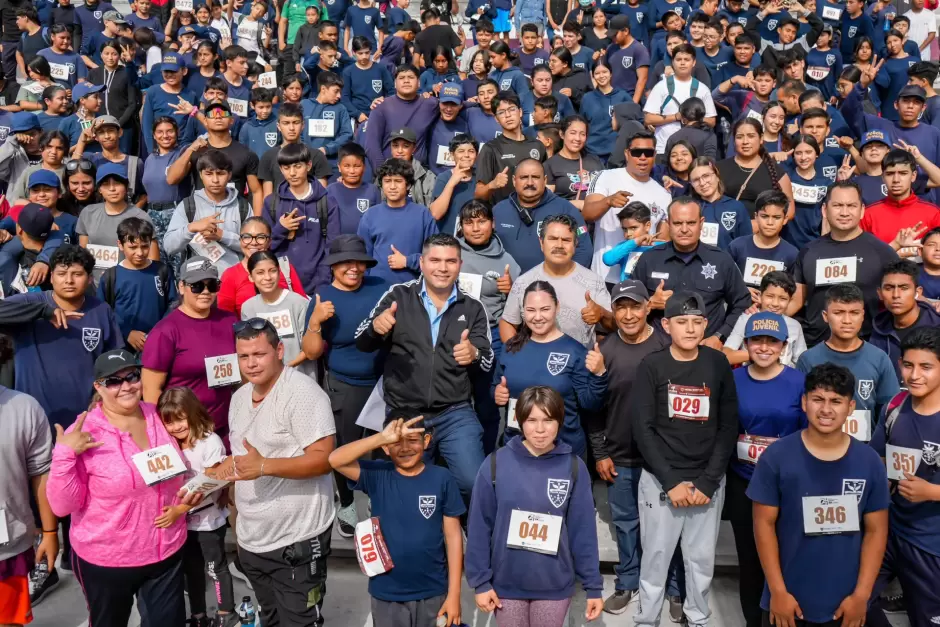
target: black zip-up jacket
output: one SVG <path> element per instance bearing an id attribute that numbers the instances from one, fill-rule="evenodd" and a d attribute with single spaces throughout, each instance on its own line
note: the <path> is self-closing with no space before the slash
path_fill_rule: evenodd
<path id="1" fill-rule="evenodd" d="M 0 26 L 2 26 L 2 42 L 18 42 L 22 32 L 18 27 L 16 23 L 16 11 L 22 8 L 32 6 L 32 3 L 27 0 L 0 0 Z"/>
<path id="2" fill-rule="evenodd" d="M 485 309 L 478 300 L 457 289 L 456 299 L 445 312 L 441 320 L 436 345 L 431 344 L 431 323 L 421 297 L 423 279 L 416 280 L 392 286 L 379 301 L 366 320 L 361 323 L 356 333 L 356 347 L 363 352 L 373 352 L 386 346 L 389 351 L 384 370 L 384 394 L 387 405 L 393 409 L 416 410 L 427 417 L 440 412 L 455 404 L 469 401 L 471 396 L 470 370 L 475 367 L 489 373 L 493 365 L 490 330 Z M 453 351 L 465 329 L 469 329 L 469 340 L 479 352 L 477 359 L 467 367 L 458 365 L 453 355 Z M 377 334 L 373 327 L 373 320 L 390 307 L 393 302 L 397 302 L 396 323 L 392 330 L 384 336 Z"/>
<path id="3" fill-rule="evenodd" d="M 128 71 L 125 67 L 120 67 L 113 73 L 110 84 L 106 77 L 106 71 L 103 65 L 88 71 L 88 81 L 95 85 L 102 85 L 106 86 L 105 101 L 101 105 L 99 115 L 111 115 L 117 118 L 123 129 L 134 129 L 141 100 L 140 92 L 134 84 L 136 77 L 129 76 Z M 152 128 L 146 130 L 152 133 Z"/>

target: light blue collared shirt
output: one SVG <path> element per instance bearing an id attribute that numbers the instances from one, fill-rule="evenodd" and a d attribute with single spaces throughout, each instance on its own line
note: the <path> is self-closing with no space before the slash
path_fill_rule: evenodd
<path id="1" fill-rule="evenodd" d="M 457 299 L 457 287 L 455 282 L 452 292 L 441 310 L 439 311 L 427 292 L 425 281 L 422 279 L 420 294 L 423 304 L 431 323 L 432 346 L 436 346 L 441 320 L 444 314 Z"/>

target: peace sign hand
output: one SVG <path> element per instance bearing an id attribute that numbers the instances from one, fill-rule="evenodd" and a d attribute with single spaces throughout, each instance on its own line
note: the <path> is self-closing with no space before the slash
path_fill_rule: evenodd
<path id="1" fill-rule="evenodd" d="M 850 155 L 845 155 L 842 164 L 838 170 L 837 177 L 837 181 L 846 181 L 850 179 L 854 176 L 856 170 L 855 166 L 851 165 L 851 159 Z"/>
<path id="2" fill-rule="evenodd" d="M 82 428 L 87 417 L 87 413 L 83 413 L 78 419 L 75 424 L 75 428 L 70 432 L 66 434 L 61 424 L 55 423 L 56 437 L 56 442 L 64 445 L 72 449 L 77 456 L 81 455 L 88 450 L 102 446 L 103 442 L 97 442 L 91 434 L 82 430 Z"/>
<path id="3" fill-rule="evenodd" d="M 918 160 L 923 156 L 919 149 L 916 145 L 907 144 L 903 139 L 899 139 L 894 143 L 894 147 L 904 150 L 911 154 L 915 160 Z"/>

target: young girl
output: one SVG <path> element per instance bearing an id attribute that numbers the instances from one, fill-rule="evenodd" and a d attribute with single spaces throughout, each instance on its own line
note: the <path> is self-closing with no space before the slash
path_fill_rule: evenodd
<path id="1" fill-rule="evenodd" d="M 315 379 L 316 375 L 315 362 L 307 361 L 301 347 L 301 343 L 308 304 L 308 299 L 279 285 L 280 270 L 277 256 L 269 251 L 262 251 L 252 254 L 247 263 L 249 276 L 259 294 L 245 302 L 241 308 L 241 319 L 261 318 L 269 320 L 274 326 L 285 348 L 284 355 L 284 363 L 288 366 L 296 368 Z"/>
<path id="2" fill-rule="evenodd" d="M 232 577 L 229 571 L 225 550 L 228 509 L 219 503 L 224 489 L 209 496 L 193 512 L 189 506 L 164 507 L 163 514 L 155 520 L 155 527 L 164 528 L 173 524 L 179 516 L 187 514 L 187 538 L 183 550 L 184 571 L 192 617 L 189 624 L 193 627 L 229 627 L 237 623 Z M 175 438 L 186 459 L 190 478 L 220 463 L 226 455 L 224 445 L 220 437 L 213 432 L 213 421 L 190 388 L 176 387 L 165 390 L 158 400 L 157 409 L 168 433 Z M 207 571 L 213 581 L 219 610 L 212 623 L 206 615 L 205 592 L 206 586 L 205 575 Z"/>
<path id="3" fill-rule="evenodd" d="M 281 83 L 281 92 L 284 103 L 291 103 L 299 105 L 303 97 L 304 85 L 303 74 L 293 74 L 285 77 Z"/>
<path id="4" fill-rule="evenodd" d="M 786 112 L 782 104 L 778 101 L 772 101 L 767 103 L 762 113 L 763 121 L 762 143 L 766 151 L 777 161 L 783 161 L 787 159 L 788 155 L 783 146 L 783 131 L 786 119 Z"/>
<path id="5" fill-rule="evenodd" d="M 815 165 L 821 150 L 815 139 L 808 135 L 796 135 L 792 139 L 794 165 L 790 172 L 791 183 L 796 211 L 793 219 L 788 221 L 782 237 L 798 249 L 802 248 L 810 242 L 820 237 L 822 226 L 822 217 L 821 206 L 829 185 L 834 182 L 822 174 Z"/>
<path id="6" fill-rule="evenodd" d="M 437 46 L 434 51 L 432 63 L 432 67 L 427 68 L 421 75 L 419 89 L 422 94 L 430 92 L 436 97 L 443 83 L 454 82 L 460 82 L 451 50 L 442 46 Z"/>
<path id="7" fill-rule="evenodd" d="M 696 150 L 688 140 L 681 139 L 676 142 L 668 149 L 668 163 L 655 165 L 652 172 L 652 178 L 658 181 L 674 197 L 688 194 L 690 185 L 689 178 L 691 171 L 692 165 L 698 155 Z"/>

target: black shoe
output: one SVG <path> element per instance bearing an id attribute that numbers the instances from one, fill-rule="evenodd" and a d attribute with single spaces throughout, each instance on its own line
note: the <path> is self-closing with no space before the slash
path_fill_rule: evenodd
<path id="1" fill-rule="evenodd" d="M 357 514 L 355 504 L 338 508 L 336 518 L 338 525 L 338 532 L 342 537 L 349 538 L 355 536 L 355 526 L 358 522 Z"/>
<path id="2" fill-rule="evenodd" d="M 669 603 L 669 612 L 670 620 L 674 623 L 682 623 L 684 619 L 683 604 L 682 599 L 678 596 L 666 596 Z"/>
<path id="3" fill-rule="evenodd" d="M 903 594 L 882 597 L 881 602 L 881 606 L 884 612 L 894 614 L 906 612 Z"/>
<path id="4" fill-rule="evenodd" d="M 191 617 L 187 622 L 187 627 L 211 627 L 210 619 L 205 615 L 199 617 Z"/>
<path id="5" fill-rule="evenodd" d="M 637 593 L 637 590 L 617 590 L 604 601 L 603 609 L 606 613 L 617 615 L 625 612 L 627 607 Z"/>
<path id="6" fill-rule="evenodd" d="M 62 553 L 57 567 L 65 571 L 72 572 L 71 557 L 71 551 L 65 548 Z"/>
<path id="7" fill-rule="evenodd" d="M 30 599 L 31 605 L 35 606 L 39 604 L 43 598 L 59 584 L 60 580 L 58 572 L 54 569 L 50 574 L 45 568 L 44 563 L 42 569 L 34 568 L 29 577 Z"/>
<path id="8" fill-rule="evenodd" d="M 230 612 L 232 613 L 222 614 L 217 613 L 212 620 L 211 624 L 206 623 L 212 627 L 232 627 L 240 624 L 240 618 L 236 612 Z"/>

